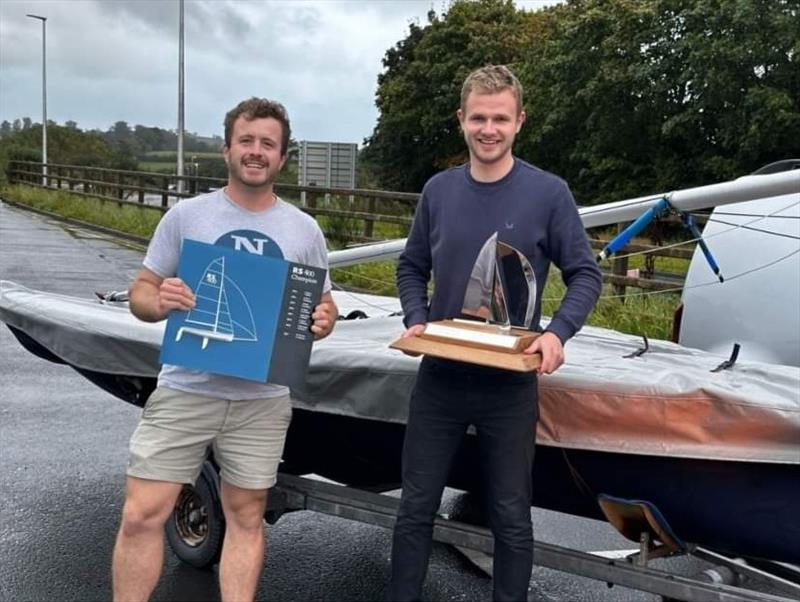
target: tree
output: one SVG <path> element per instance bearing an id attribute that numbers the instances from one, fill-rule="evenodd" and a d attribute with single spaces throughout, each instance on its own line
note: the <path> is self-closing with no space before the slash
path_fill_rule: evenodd
<path id="1" fill-rule="evenodd" d="M 133 157 L 137 156 L 141 151 L 141 147 L 134 135 L 134 132 L 125 121 L 116 121 L 103 136 L 113 148 L 123 155 L 127 155 Z"/>
<path id="2" fill-rule="evenodd" d="M 800 4 L 795 0 L 745 0 L 722 2 L 715 0 L 665 0 L 660 3 L 659 30 L 671 32 L 655 41 L 654 50 L 658 57 L 657 68 L 670 76 L 659 89 L 666 92 L 671 90 L 666 84 L 670 79 L 673 93 L 668 96 L 660 134 L 672 152 L 672 171 L 687 174 L 693 183 L 737 177 L 771 161 L 800 156 Z"/>
<path id="3" fill-rule="evenodd" d="M 22 120 L 22 128 L 23 130 L 27 130 L 31 128 L 32 126 L 32 122 L 31 118 L 27 117 L 23 117 Z"/>
<path id="4" fill-rule="evenodd" d="M 524 85 L 528 119 L 517 140 L 517 155 L 566 178 L 582 205 L 715 182 L 749 173 L 765 163 L 800 155 L 800 4 L 795 0 L 572 0 L 526 14 L 508 2 L 487 0 L 473 2 L 455 1 L 441 17 L 431 12 L 426 26 L 410 25 L 408 36 L 386 52 L 375 98 L 380 114 L 363 156 L 384 187 L 418 191 L 431 174 L 466 157 L 454 115 L 461 81 L 471 69 L 489 63 L 510 64 Z"/>
<path id="5" fill-rule="evenodd" d="M 56 125 L 48 125 L 48 160 L 52 163 L 105 167 L 126 169 L 135 167 L 135 159 L 113 150 L 100 134 Z M 41 161 L 41 124 L 35 124 L 31 128 L 20 131 L 2 140 L 1 146 L 6 149 L 15 149 L 15 157 L 25 156 L 27 160 Z"/>
<path id="6" fill-rule="evenodd" d="M 481 0 L 474 2 L 455 0 L 445 13 L 438 17 L 434 11 L 429 12 L 426 27 L 410 24 L 408 36 L 388 50 L 383 60 L 385 71 L 379 75 L 376 103 L 381 113 L 372 135 L 367 141 L 364 158 L 371 165 L 382 185 L 391 189 L 418 191 L 429 177 L 442 168 L 461 162 L 466 158 L 466 151 L 458 126 L 456 111 L 459 105 L 461 85 L 468 72 L 489 63 L 512 64 L 519 58 L 523 17 L 510 0 Z"/>
<path id="7" fill-rule="evenodd" d="M 144 153 L 155 150 L 175 150 L 177 146 L 177 137 L 175 133 L 155 127 L 149 127 L 141 125 L 135 125 L 133 135 L 137 143 L 140 153 Z"/>
<path id="8" fill-rule="evenodd" d="M 131 134 L 131 130 L 126 121 L 117 121 L 111 126 L 110 126 L 107 132 L 107 139 L 112 143 L 128 138 Z"/>
<path id="9" fill-rule="evenodd" d="M 10 122 L 6 120 L 2 120 L 4 121 L 0 125 L 0 138 L 4 138 L 12 134 L 12 127 Z"/>
<path id="10" fill-rule="evenodd" d="M 642 50 L 648 47 L 654 16 L 653 2 L 634 0 L 607 2 L 603 0 L 578 0 L 554 7 L 549 13 L 547 34 L 540 37 L 540 44 L 530 45 L 519 74 L 528 94 L 528 122 L 520 136 L 518 149 L 521 155 L 535 163 L 564 177 L 570 184 L 580 205 L 634 196 L 649 190 L 654 137 L 648 133 L 656 124 L 647 99 L 647 90 L 651 84 L 642 72 Z"/>
<path id="11" fill-rule="evenodd" d="M 800 151 L 800 68 L 797 41 L 800 37 L 798 3 L 781 0 L 617 0 L 576 0 L 554 8 L 554 30 L 540 54 L 527 54 L 522 79 L 532 92 L 533 128 L 526 127 L 520 146 L 522 153 L 568 179 L 579 201 L 586 204 L 699 185 L 737 177 L 777 159 L 797 156 Z"/>

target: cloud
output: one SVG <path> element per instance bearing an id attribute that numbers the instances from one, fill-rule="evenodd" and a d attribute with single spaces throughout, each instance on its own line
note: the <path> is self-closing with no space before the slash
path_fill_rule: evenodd
<path id="1" fill-rule="evenodd" d="M 254 95 L 275 98 L 288 106 L 297 139 L 362 142 L 371 132 L 377 118 L 374 97 L 384 53 L 407 35 L 409 22 L 426 23 L 428 10 L 443 11 L 446 3 L 428 0 L 390 0 L 367 2 L 360 0 L 185 0 L 185 86 L 186 129 L 207 135 L 219 134 L 224 113 L 242 99 Z M 177 118 L 178 30 L 178 0 L 3 0 L 0 4 L 0 120 L 27 116 L 41 120 L 41 23 L 25 17 L 26 12 L 47 16 L 48 117 L 61 123 L 71 118 L 81 127 L 107 129 L 117 120 L 174 129 Z M 522 6 L 542 4 L 531 0 L 517 2 Z"/>

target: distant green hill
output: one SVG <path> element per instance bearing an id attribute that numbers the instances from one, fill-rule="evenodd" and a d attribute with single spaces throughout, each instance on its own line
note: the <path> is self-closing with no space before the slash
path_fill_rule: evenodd
<path id="1" fill-rule="evenodd" d="M 174 150 L 154 150 L 143 153 L 139 155 L 139 161 L 170 161 L 175 162 L 178 153 Z M 185 160 L 189 160 L 193 157 L 199 158 L 221 158 L 221 151 L 203 151 L 199 152 L 195 151 L 185 151 L 184 154 Z"/>

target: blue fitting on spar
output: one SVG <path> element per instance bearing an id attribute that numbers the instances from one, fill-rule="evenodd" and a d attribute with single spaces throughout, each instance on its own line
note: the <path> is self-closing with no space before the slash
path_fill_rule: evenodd
<path id="1" fill-rule="evenodd" d="M 725 281 L 719 267 L 705 242 L 697 225 L 690 213 L 674 209 L 670 203 L 671 193 L 662 198 L 608 243 L 596 257 L 598 263 L 617 253 L 628 244 L 633 237 L 637 235 L 652 222 L 663 217 L 671 212 L 679 214 L 684 225 L 690 232 L 700 247 L 710 267 L 721 283 Z"/>
<path id="2" fill-rule="evenodd" d="M 672 211 L 672 208 L 669 202 L 669 196 L 668 194 L 647 210 L 638 218 L 608 243 L 596 257 L 598 263 L 618 252 L 628 244 L 633 237 L 637 235 L 654 220 L 658 219 Z"/>

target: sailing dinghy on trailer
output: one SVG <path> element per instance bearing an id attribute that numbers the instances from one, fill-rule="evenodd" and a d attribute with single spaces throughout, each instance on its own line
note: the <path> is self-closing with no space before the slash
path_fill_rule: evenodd
<path id="1" fill-rule="evenodd" d="M 799 563 L 800 520 L 796 510 L 800 505 L 800 371 L 792 367 L 740 362 L 732 369 L 711 373 L 721 357 L 663 342 L 651 343 L 648 353 L 622 359 L 638 346 L 638 338 L 589 327 L 568 344 L 568 363 L 557 374 L 541 379 L 541 420 L 535 471 L 537 485 L 535 505 L 602 519 L 596 497 L 646 500 L 659 510 L 680 539 L 735 554 Z M 355 486 L 384 487 L 399 483 L 400 452 L 406 404 L 418 361 L 387 350 L 386 345 L 402 328 L 396 300 L 370 297 L 357 298 L 340 292 L 335 295 L 343 314 L 358 307 L 374 318 L 340 323 L 334 334 L 314 347 L 307 384 L 296 392 L 295 416 L 287 442 L 284 471 L 297 474 L 312 472 Z M 135 404 L 142 405 L 154 386 L 163 325 L 138 323 L 124 307 L 33 291 L 7 282 L 0 285 L 0 317 L 28 349 L 53 361 L 67 362 L 98 385 Z M 449 484 L 478 493 L 482 487 L 468 467 L 475 464 L 475 435 L 470 435 Z M 762 195 L 800 193 L 800 173 L 793 177 L 765 180 Z M 331 267 L 355 261 L 353 255 L 376 252 L 368 248 L 331 253 Z M 397 253 L 403 245 L 384 243 L 382 252 Z"/>

